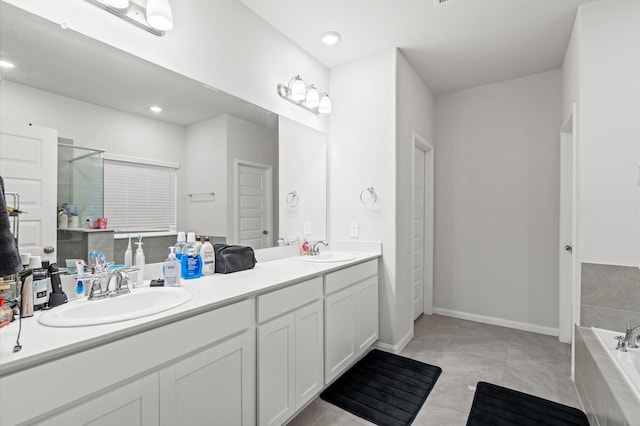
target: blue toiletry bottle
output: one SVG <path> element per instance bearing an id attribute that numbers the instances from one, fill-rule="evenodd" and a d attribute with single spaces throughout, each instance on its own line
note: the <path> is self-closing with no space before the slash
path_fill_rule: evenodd
<path id="1" fill-rule="evenodd" d="M 189 231 L 187 239 L 187 244 L 183 249 L 182 255 L 180 260 L 181 262 L 181 274 L 184 279 L 191 279 L 200 278 L 202 274 L 202 259 L 199 252 L 196 250 L 195 241 L 195 234 Z"/>

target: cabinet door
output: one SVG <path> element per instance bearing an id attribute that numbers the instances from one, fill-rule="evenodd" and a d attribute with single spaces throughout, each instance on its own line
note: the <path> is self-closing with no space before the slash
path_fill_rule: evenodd
<path id="1" fill-rule="evenodd" d="M 269 425 L 279 425 L 283 423 L 295 412 L 294 377 L 294 331 L 295 313 L 291 313 L 266 322 L 258 327 L 258 424 L 262 426 Z"/>
<path id="2" fill-rule="evenodd" d="M 95 426 L 132 425 L 149 426 L 159 424 L 158 416 L 159 412 L 158 403 L 158 374 L 154 373 L 143 378 L 127 384 L 75 406 L 36 424 L 43 426 L 53 426 L 88 425 Z"/>
<path id="3" fill-rule="evenodd" d="M 354 288 L 350 287 L 333 294 L 325 298 L 325 383 L 328 383 L 340 374 L 350 363 L 356 357 L 355 345 L 356 304 Z"/>
<path id="4" fill-rule="evenodd" d="M 355 287 L 357 306 L 356 339 L 357 355 L 360 355 L 378 339 L 378 286 L 377 277 L 371 277 L 359 284 Z"/>
<path id="5" fill-rule="evenodd" d="M 324 384 L 323 343 L 324 338 L 323 331 L 323 303 L 321 299 L 314 303 L 295 311 L 295 404 L 296 410 L 300 408 L 320 391 Z"/>
<path id="6" fill-rule="evenodd" d="M 160 371 L 160 424 L 168 426 L 181 425 L 252 425 L 254 421 L 252 412 L 254 385 L 252 344 L 249 331 L 210 347 L 170 366 Z"/>

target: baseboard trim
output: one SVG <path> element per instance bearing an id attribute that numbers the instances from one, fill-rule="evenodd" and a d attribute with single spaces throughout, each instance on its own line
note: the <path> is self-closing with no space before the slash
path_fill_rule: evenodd
<path id="1" fill-rule="evenodd" d="M 395 354 L 399 354 L 414 336 L 413 327 L 411 328 L 400 341 L 400 342 L 395 345 L 388 344 L 380 341 L 376 341 L 373 346 L 377 349 L 379 349 L 386 352 L 390 352 Z"/>
<path id="2" fill-rule="evenodd" d="M 559 335 L 559 329 L 532 324 L 508 320 L 500 318 L 481 315 L 459 311 L 436 307 L 432 310 L 436 314 L 467 320 L 516 329 L 547 335 L 558 337 Z"/>

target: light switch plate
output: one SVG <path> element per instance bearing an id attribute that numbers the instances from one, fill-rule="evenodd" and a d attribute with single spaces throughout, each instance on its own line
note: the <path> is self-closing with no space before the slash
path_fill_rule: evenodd
<path id="1" fill-rule="evenodd" d="M 350 222 L 349 229 L 349 231 L 350 237 L 354 238 L 358 238 L 359 234 L 359 227 L 357 222 Z"/>

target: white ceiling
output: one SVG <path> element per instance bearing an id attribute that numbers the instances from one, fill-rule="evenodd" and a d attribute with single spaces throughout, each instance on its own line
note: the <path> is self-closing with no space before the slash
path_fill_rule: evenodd
<path id="1" fill-rule="evenodd" d="M 324 0 L 320 2 L 312 0 L 240 0 L 287 37 L 330 69 L 389 48 L 398 47 L 433 93 L 441 93 L 519 77 L 560 68 L 569 39 L 578 6 L 593 0 L 451 0 L 436 7 L 434 0 Z M 336 31 L 342 34 L 342 41 L 336 46 L 325 46 L 320 41 L 320 34 L 326 31 Z"/>
<path id="2" fill-rule="evenodd" d="M 271 128 L 277 128 L 277 115 L 249 103 L 112 47 L 70 30 L 63 30 L 57 25 L 3 2 L 0 17 L 0 56 L 15 63 L 17 68 L 2 73 L 1 78 L 90 103 L 180 125 L 186 126 L 225 114 L 229 114 Z M 150 105 L 160 105 L 163 109 L 162 113 L 156 115 L 149 110 Z"/>

